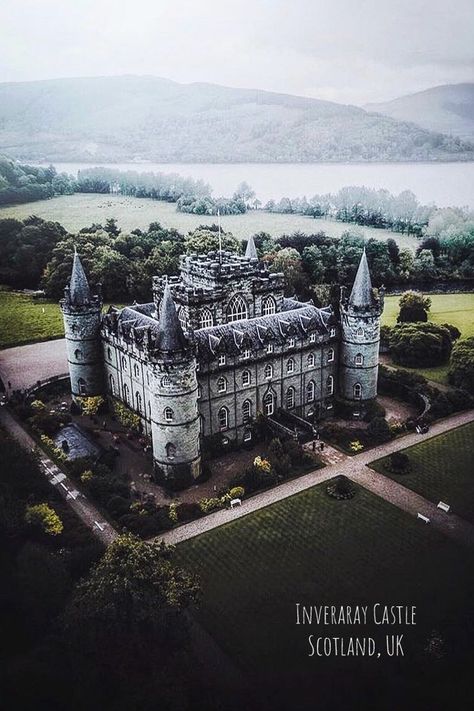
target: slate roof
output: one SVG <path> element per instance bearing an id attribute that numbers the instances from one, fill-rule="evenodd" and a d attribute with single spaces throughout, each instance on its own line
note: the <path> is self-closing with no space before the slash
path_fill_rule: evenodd
<path id="1" fill-rule="evenodd" d="M 174 352 L 181 351 L 187 347 L 187 342 L 181 326 L 173 299 L 170 285 L 166 284 L 161 302 L 160 311 L 158 343 L 159 349 L 164 352 Z"/>
<path id="2" fill-rule="evenodd" d="M 258 259 L 257 251 L 253 237 L 254 236 L 250 236 L 247 245 L 245 253 L 245 257 L 249 259 Z"/>
<path id="3" fill-rule="evenodd" d="M 373 305 L 373 296 L 371 278 L 365 250 L 364 248 L 357 272 L 349 299 L 349 303 L 353 306 L 360 308 Z"/>
<path id="4" fill-rule="evenodd" d="M 270 315 L 215 326 L 195 331 L 194 335 L 198 350 L 199 360 L 212 360 L 221 354 L 238 355 L 245 349 L 256 351 L 265 349 L 268 343 L 285 344 L 290 337 L 299 338 L 306 337 L 311 333 L 322 336 L 328 336 L 334 315 L 332 308 L 319 309 L 311 305 L 303 305 L 299 304 L 299 308 Z"/>
<path id="5" fill-rule="evenodd" d="M 92 299 L 91 293 L 88 281 L 86 276 L 79 256 L 75 250 L 72 271 L 69 286 L 69 299 L 70 303 L 76 306 L 82 306 L 90 303 Z"/>

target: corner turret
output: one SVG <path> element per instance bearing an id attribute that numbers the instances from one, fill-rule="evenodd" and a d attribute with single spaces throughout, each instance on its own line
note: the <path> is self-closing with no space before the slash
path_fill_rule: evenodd
<path id="1" fill-rule="evenodd" d="M 72 270 L 69 284 L 65 289 L 65 294 L 60 304 L 63 315 L 69 372 L 73 399 L 103 394 L 103 374 L 102 355 L 100 345 L 100 329 L 102 305 L 102 298 L 100 294 L 92 294 L 84 269 L 79 256 L 75 250 Z"/>
<path id="2" fill-rule="evenodd" d="M 354 403 L 354 414 L 360 417 L 365 404 L 377 396 L 377 387 L 380 334 L 380 319 L 383 309 L 383 288 L 377 291 L 373 288 L 366 253 L 364 248 L 349 298 L 345 288 L 341 288 L 340 308 L 342 339 L 341 346 L 339 396 Z"/>

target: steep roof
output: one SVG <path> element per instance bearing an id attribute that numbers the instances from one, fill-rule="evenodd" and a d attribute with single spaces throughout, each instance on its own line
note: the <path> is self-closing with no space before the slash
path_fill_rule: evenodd
<path id="1" fill-rule="evenodd" d="M 257 251 L 256 248 L 253 236 L 250 236 L 247 245 L 245 253 L 245 257 L 249 259 L 258 259 Z"/>
<path id="2" fill-rule="evenodd" d="M 70 301 L 73 305 L 80 306 L 90 303 L 91 299 L 91 293 L 88 281 L 86 276 L 79 256 L 75 250 L 73 264 L 69 287 Z"/>
<path id="3" fill-rule="evenodd" d="M 371 306 L 373 302 L 372 286 L 369 268 L 366 255 L 365 248 L 364 250 L 359 265 L 350 296 L 349 303 L 353 306 L 360 307 Z"/>
<path id="4" fill-rule="evenodd" d="M 169 284 L 166 284 L 161 302 L 159 324 L 158 346 L 161 351 L 168 352 L 183 350 L 187 344 L 177 313 Z"/>

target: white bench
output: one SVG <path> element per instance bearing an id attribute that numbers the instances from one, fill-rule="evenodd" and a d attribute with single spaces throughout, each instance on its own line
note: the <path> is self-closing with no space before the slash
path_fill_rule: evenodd
<path id="1" fill-rule="evenodd" d="M 422 514 L 418 512 L 417 517 L 417 518 L 421 520 L 426 524 L 430 523 L 430 519 Z"/>
<path id="2" fill-rule="evenodd" d="M 450 505 L 447 504 L 441 501 L 440 501 L 437 506 L 437 507 L 447 513 L 450 511 Z"/>
<path id="3" fill-rule="evenodd" d="M 241 506 L 241 499 L 237 498 L 236 499 L 232 499 L 230 502 L 230 505 L 231 509 L 232 509 L 237 506 Z"/>

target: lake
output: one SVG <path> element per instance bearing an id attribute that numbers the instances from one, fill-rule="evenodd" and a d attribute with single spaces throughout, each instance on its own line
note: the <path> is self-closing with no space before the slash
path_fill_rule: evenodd
<path id="1" fill-rule="evenodd" d="M 341 187 L 353 185 L 388 189 L 392 194 L 410 189 L 422 203 L 434 203 L 441 207 L 453 205 L 474 207 L 474 162 L 452 163 L 388 163 L 332 164 L 180 164 L 128 163 L 108 165 L 116 169 L 173 173 L 204 180 L 212 186 L 214 195 L 230 196 L 241 181 L 247 181 L 252 187 L 260 200 L 279 199 L 284 196 L 298 197 L 337 192 Z M 59 163 L 55 167 L 60 171 L 76 174 L 78 169 L 92 167 L 97 164 Z"/>

